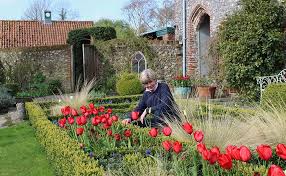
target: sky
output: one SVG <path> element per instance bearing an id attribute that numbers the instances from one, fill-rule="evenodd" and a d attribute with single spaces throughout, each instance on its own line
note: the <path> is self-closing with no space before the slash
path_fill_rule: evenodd
<path id="1" fill-rule="evenodd" d="M 121 9 L 130 1 L 128 0 L 64 0 L 65 3 L 69 5 L 69 7 L 77 12 L 79 16 L 76 20 L 96 21 L 103 18 L 106 18 L 114 20 L 124 19 L 124 14 L 123 14 Z M 0 20 L 21 20 L 25 11 L 33 1 L 34 0 L 0 0 Z M 52 18 L 53 16 L 53 9 L 51 9 L 52 13 Z"/>

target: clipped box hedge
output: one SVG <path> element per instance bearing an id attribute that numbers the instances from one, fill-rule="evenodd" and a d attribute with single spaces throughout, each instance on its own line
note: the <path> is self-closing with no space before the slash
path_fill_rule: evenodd
<path id="1" fill-rule="evenodd" d="M 273 106 L 279 108 L 285 108 L 286 100 L 286 83 L 280 83 L 278 84 L 270 84 L 265 90 L 262 94 L 261 105 L 264 106 Z"/>
<path id="2" fill-rule="evenodd" d="M 104 171 L 102 167 L 99 166 L 97 161 L 92 158 L 89 158 L 79 146 L 78 142 L 70 138 L 66 132 L 50 122 L 40 107 L 34 103 L 26 103 L 26 108 L 30 121 L 32 125 L 36 131 L 36 135 L 38 140 L 44 148 L 51 163 L 55 170 L 57 175 L 64 175 L 69 176 L 73 175 L 77 176 L 82 175 L 104 175 Z"/>
<path id="3" fill-rule="evenodd" d="M 142 96 L 142 94 L 139 94 L 137 95 L 118 96 L 114 96 L 110 97 L 100 98 L 91 99 L 90 102 L 96 104 L 112 104 L 127 103 L 138 102 Z"/>

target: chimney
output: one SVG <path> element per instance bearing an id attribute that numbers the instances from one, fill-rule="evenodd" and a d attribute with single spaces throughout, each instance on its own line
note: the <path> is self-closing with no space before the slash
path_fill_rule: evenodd
<path id="1" fill-rule="evenodd" d="M 45 10 L 44 13 L 45 20 L 44 21 L 45 24 L 51 24 L 52 23 L 51 18 L 51 11 L 47 10 Z"/>

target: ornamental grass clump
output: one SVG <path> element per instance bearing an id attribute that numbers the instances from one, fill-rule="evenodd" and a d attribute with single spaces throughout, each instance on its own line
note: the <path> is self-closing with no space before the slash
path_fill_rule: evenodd
<path id="1" fill-rule="evenodd" d="M 96 82 L 93 78 L 90 82 L 85 82 L 80 89 L 79 83 L 74 94 L 72 95 L 63 95 L 62 93 L 58 96 L 55 95 L 55 98 L 59 100 L 59 102 L 58 104 L 51 107 L 51 115 L 55 116 L 61 114 L 61 109 L 66 106 L 68 106 L 72 107 L 77 110 L 79 110 L 82 105 L 88 105 L 89 99 L 91 98 L 91 94 L 90 93 Z"/>

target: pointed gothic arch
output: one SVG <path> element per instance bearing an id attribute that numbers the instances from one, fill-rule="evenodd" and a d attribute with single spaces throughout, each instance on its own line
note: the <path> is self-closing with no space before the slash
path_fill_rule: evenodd
<path id="1" fill-rule="evenodd" d="M 209 46 L 210 34 L 210 17 L 206 10 L 201 5 L 197 5 L 192 14 L 191 18 L 192 30 L 193 35 L 194 33 L 195 41 L 196 58 L 197 62 L 197 72 L 202 76 L 207 76 L 209 73 L 209 64 L 210 62 L 208 57 L 207 56 Z"/>
<path id="2" fill-rule="evenodd" d="M 147 62 L 143 53 L 139 51 L 137 51 L 131 58 L 131 70 L 132 72 L 141 73 L 143 70 L 147 69 Z"/>

